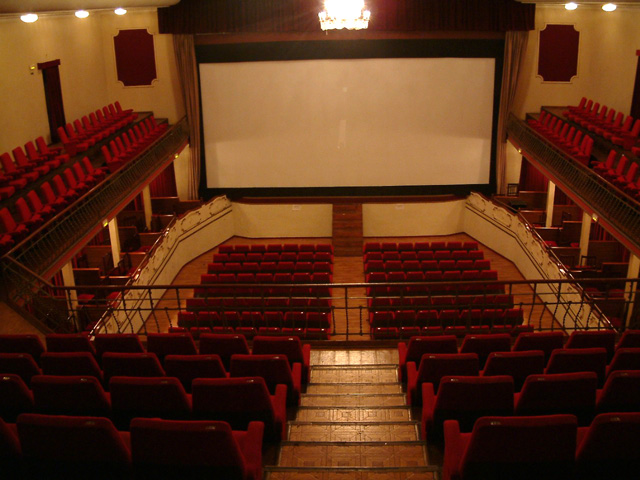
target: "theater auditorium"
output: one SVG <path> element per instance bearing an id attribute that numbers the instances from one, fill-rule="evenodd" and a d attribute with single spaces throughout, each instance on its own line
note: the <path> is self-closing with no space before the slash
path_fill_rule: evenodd
<path id="1" fill-rule="evenodd" d="M 0 478 L 204 479 L 303 480 L 636 479 L 640 468 L 640 309 L 636 304 L 640 263 L 640 2 L 520 0 L 5 0 L 0 3 L 0 164 Z"/>

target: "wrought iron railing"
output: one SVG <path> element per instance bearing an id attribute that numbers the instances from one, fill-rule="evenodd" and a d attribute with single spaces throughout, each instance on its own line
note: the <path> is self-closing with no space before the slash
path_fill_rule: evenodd
<path id="1" fill-rule="evenodd" d="M 600 176 L 573 159 L 535 132 L 523 121 L 511 114 L 507 126 L 507 131 L 510 139 L 519 147 L 523 149 L 532 161 L 537 162 L 563 184 L 568 188 L 564 191 L 571 197 L 576 197 L 586 203 L 622 237 L 640 252 L 640 204 L 615 188 Z"/>
<path id="2" fill-rule="evenodd" d="M 141 185 L 147 183 L 163 168 L 172 161 L 174 156 L 181 146 L 185 144 L 188 134 L 186 118 L 183 118 L 144 151 L 112 175 L 42 227 L 8 253 L 9 257 L 23 265 L 28 269 L 40 274 L 48 270 L 63 257 L 68 256 L 70 251 L 81 247 L 80 243 L 92 230 L 102 225 L 104 220 Z M 5 271 L 5 281 L 12 285 L 12 277 L 7 277 Z"/>
<path id="3" fill-rule="evenodd" d="M 166 332 L 171 327 L 180 326 L 179 313 L 192 311 L 201 327 L 237 327 L 229 312 L 248 311 L 262 313 L 275 310 L 284 311 L 277 324 L 264 323 L 258 314 L 251 323 L 242 323 L 246 327 L 305 328 L 313 326 L 302 320 L 287 320 L 286 311 L 301 312 L 321 311 L 330 313 L 331 325 L 328 332 L 333 338 L 346 339 L 370 338 L 372 327 L 369 323 L 370 312 L 388 310 L 435 311 L 439 314 L 426 324 L 417 317 L 415 323 L 399 324 L 392 320 L 374 325 L 379 327 L 465 327 L 487 325 L 491 328 L 506 323 L 502 320 L 479 321 L 480 317 L 473 310 L 492 308 L 506 310 L 510 308 L 522 311 L 515 324 L 531 325 L 537 331 L 551 330 L 624 329 L 624 321 L 632 305 L 628 299 L 640 279 L 624 279 L 627 287 L 623 295 L 593 299 L 572 280 L 535 280 L 486 282 L 422 283 L 273 285 L 217 284 L 136 286 L 54 287 L 32 273 L 25 272 L 26 280 L 20 284 L 29 286 L 24 295 L 33 301 L 28 307 L 34 316 L 39 316 L 42 324 L 51 325 L 54 317 L 62 331 L 90 330 L 94 333 L 131 333 Z M 372 307 L 371 289 L 409 287 L 446 288 L 446 293 L 416 296 L 388 294 L 382 297 L 390 300 L 394 307 Z M 307 289 L 327 292 L 314 296 L 270 296 L 266 291 L 273 288 L 288 289 Z M 616 326 L 595 306 L 604 301 L 615 308 Z M 598 286 L 618 279 L 580 279 L 581 286 Z M 77 294 L 91 292 L 95 299 L 80 306 L 72 300 Z M 444 322 L 440 312 L 454 309 L 460 312 L 457 319 Z M 227 289 L 231 292 L 223 296 L 207 296 L 207 288 Z M 283 307 L 273 307 L 273 299 L 290 301 L 292 297 L 298 300 Z M 211 305 L 195 307 L 191 302 L 196 291 L 200 292 L 197 298 Z M 501 301 L 509 304 L 495 303 L 496 288 L 506 293 Z M 300 300 L 306 300 L 321 306 L 300 306 Z M 217 313 L 215 322 L 209 315 L 197 315 L 204 311 Z M 447 303 L 437 304 L 436 298 L 448 297 Z M 469 288 L 474 288 L 475 296 L 469 296 Z M 249 290 L 254 292 L 251 296 L 241 293 Z M 639 328 L 633 322 L 628 328 Z"/>

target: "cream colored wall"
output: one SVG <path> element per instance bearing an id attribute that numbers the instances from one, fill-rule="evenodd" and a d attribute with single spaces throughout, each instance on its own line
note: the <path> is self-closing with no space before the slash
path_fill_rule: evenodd
<path id="1" fill-rule="evenodd" d="M 0 19 L 0 101 L 3 113 L 0 117 L 0 154 L 41 135 L 50 141 L 42 74 L 37 68 L 32 75 L 29 66 L 60 58 L 60 73 L 66 120 L 69 122 L 118 99 L 124 107 L 142 111 L 154 111 L 157 117 L 168 118 L 172 124 L 184 115 L 175 62 L 171 35 L 158 35 L 156 11 L 151 9 L 135 12 L 119 17 L 109 12 L 94 13 L 82 21 L 71 14 L 42 17 L 34 24 L 27 24 L 15 18 Z M 123 87 L 116 77 L 113 38 L 120 29 L 146 28 L 154 37 L 158 78 L 151 87 Z"/>
<path id="2" fill-rule="evenodd" d="M 61 59 L 59 68 L 66 119 L 70 121 L 107 103 L 107 88 L 103 60 L 101 55 L 102 43 L 100 32 L 100 20 L 98 16 L 92 16 L 82 21 L 71 15 L 49 17 L 43 16 L 33 24 L 26 24 L 18 19 L 0 19 L 0 101 L 3 113 L 0 117 L 0 154 L 41 135 L 49 140 L 49 131 L 42 74 L 37 68 L 33 73 L 29 69 L 30 65 Z"/>
<path id="3" fill-rule="evenodd" d="M 235 235 L 250 238 L 301 237 L 318 237 L 323 238 L 332 236 L 332 204 L 268 204 L 264 205 L 237 203 L 232 204 L 235 224 Z"/>
<path id="4" fill-rule="evenodd" d="M 457 200 L 434 203 L 395 203 L 363 204 L 363 237 L 404 236 L 445 235 L 463 232 L 462 218 L 465 207 L 465 200 Z"/>
<path id="5" fill-rule="evenodd" d="M 609 13 L 604 12 L 597 6 L 580 6 L 576 11 L 566 11 L 562 5 L 550 6 L 536 5 L 536 30 L 530 32 L 528 46 L 519 87 L 515 101 L 514 112 L 522 118 L 525 113 L 538 111 L 542 105 L 554 106 L 577 105 L 581 98 L 585 96 L 624 113 L 629 114 L 638 60 L 636 50 L 640 48 L 640 8 L 620 6 L 615 12 Z M 573 24 L 580 33 L 578 68 L 578 75 L 569 83 L 543 83 L 541 78 L 537 76 L 539 32 L 547 24 Z"/>
<path id="6" fill-rule="evenodd" d="M 174 54 L 172 35 L 164 35 L 158 34 L 157 14 L 154 9 L 130 11 L 127 15 L 119 16 L 106 12 L 101 15 L 102 39 L 102 55 L 104 63 L 108 96 L 110 103 L 118 99 L 124 108 L 132 108 L 136 111 L 153 111 L 156 117 L 163 118 L 168 118 L 170 123 L 174 123 L 184 116 L 184 111 Z M 154 35 L 154 41 L 157 77 L 151 86 L 137 87 L 125 87 L 117 78 L 113 40 L 121 29 L 144 29 Z"/>

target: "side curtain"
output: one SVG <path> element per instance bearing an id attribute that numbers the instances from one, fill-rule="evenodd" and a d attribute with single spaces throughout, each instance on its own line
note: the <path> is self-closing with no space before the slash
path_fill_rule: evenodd
<path id="1" fill-rule="evenodd" d="M 189 141 L 191 157 L 188 174 L 188 191 L 189 199 L 197 199 L 199 195 L 201 147 L 200 132 L 200 121 L 199 90 L 197 64 L 195 56 L 194 35 L 174 34 L 173 38 L 176 61 L 187 118 L 189 129 Z"/>
<path id="2" fill-rule="evenodd" d="M 505 38 L 505 46 L 499 116 L 498 120 L 496 172 L 497 190 L 500 194 L 506 194 L 506 177 L 507 121 L 512 108 L 517 88 L 519 74 L 523 63 L 529 35 L 529 31 L 507 31 Z"/>

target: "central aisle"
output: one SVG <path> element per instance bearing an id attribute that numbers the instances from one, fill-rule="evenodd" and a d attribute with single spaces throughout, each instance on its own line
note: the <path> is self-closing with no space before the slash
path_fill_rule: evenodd
<path id="1" fill-rule="evenodd" d="M 426 444 L 419 440 L 419 418 L 414 418 L 406 402 L 402 387 L 397 378 L 397 351 L 393 349 L 313 349 L 311 357 L 311 373 L 310 382 L 294 421 L 290 421 L 288 442 L 282 442 L 277 466 L 265 468 L 265 480 L 332 480 L 336 479 L 363 480 L 432 480 L 439 469 L 437 465 L 429 465 Z"/>

